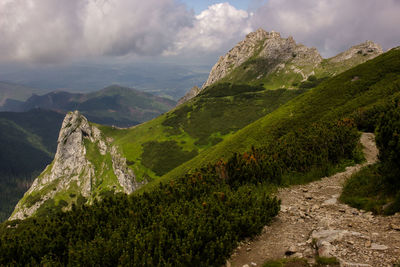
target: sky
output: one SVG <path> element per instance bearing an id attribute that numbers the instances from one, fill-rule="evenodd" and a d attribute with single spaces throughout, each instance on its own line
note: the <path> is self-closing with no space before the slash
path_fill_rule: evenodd
<path id="1" fill-rule="evenodd" d="M 73 62 L 89 62 L 93 61 L 110 63 L 127 62 L 152 61 L 200 64 L 212 64 L 249 33 L 261 27 L 268 31 L 274 30 L 280 32 L 283 37 L 293 36 L 296 41 L 311 47 L 316 47 L 324 57 L 330 57 L 356 44 L 369 40 L 377 42 L 387 49 L 400 45 L 400 0 L 230 0 L 224 1 L 204 0 L 16 0 L 0 0 L 0 65 L 17 64 L 23 66 L 64 65 Z"/>
<path id="2" fill-rule="evenodd" d="M 188 8 L 192 8 L 194 10 L 195 14 L 199 14 L 210 6 L 215 4 L 222 3 L 221 1 L 213 0 L 182 0 L 182 2 L 186 4 Z M 255 2 L 254 1 L 248 0 L 232 0 L 227 2 L 231 5 L 238 9 L 247 10 L 251 7 L 251 3 Z"/>

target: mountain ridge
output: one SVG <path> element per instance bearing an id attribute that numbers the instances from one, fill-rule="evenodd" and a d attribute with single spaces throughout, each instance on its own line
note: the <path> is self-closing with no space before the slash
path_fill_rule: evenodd
<path id="1" fill-rule="evenodd" d="M 262 84 L 266 89 L 289 88 L 297 88 L 300 83 L 306 81 L 308 77 L 313 75 L 319 78 L 330 77 L 383 53 L 381 46 L 371 41 L 368 41 L 351 47 L 347 50 L 327 59 L 322 58 L 317 49 L 313 47 L 309 48 L 295 41 L 292 36 L 286 38 L 282 38 L 280 33 L 274 31 L 268 32 L 260 28 L 257 31 L 250 33 L 223 56 L 221 56 L 217 62 L 212 68 L 207 80 L 203 85 L 200 90 L 193 88 L 183 97 L 178 101 L 181 104 L 195 96 L 207 87 L 218 82 L 231 82 L 253 84 Z M 282 77 L 286 77 L 287 81 L 282 81 Z"/>
<path id="2" fill-rule="evenodd" d="M 69 111 L 74 110 L 79 110 L 90 120 L 97 123 L 122 127 L 127 127 L 135 125 L 151 119 L 170 109 L 175 106 L 176 102 L 172 100 L 160 97 L 131 88 L 115 85 L 111 85 L 98 91 L 85 94 L 81 93 L 72 93 L 64 91 L 55 91 L 42 95 L 33 95 L 24 102 L 15 103 L 9 102 L 11 106 L 4 106 L 3 110 L 19 112 L 37 108 L 52 110 L 65 114 Z"/>

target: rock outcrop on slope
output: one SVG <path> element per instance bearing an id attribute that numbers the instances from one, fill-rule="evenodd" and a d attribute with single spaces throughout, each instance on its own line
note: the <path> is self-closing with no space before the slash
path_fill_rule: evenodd
<path id="1" fill-rule="evenodd" d="M 177 105 L 178 106 L 186 102 L 197 95 L 201 90 L 202 89 L 197 86 L 195 86 L 191 88 L 183 97 L 178 100 Z"/>
<path id="2" fill-rule="evenodd" d="M 110 144 L 112 140 L 107 140 L 96 126 L 89 124 L 86 118 L 77 111 L 67 114 L 64 120 L 59 134 L 57 151 L 53 161 L 34 181 L 31 187 L 17 205 L 10 219 L 23 219 L 32 215 L 46 202 L 56 199 L 62 200 L 70 204 L 79 196 L 83 197 L 89 201 L 103 190 L 130 193 L 137 189 L 141 184 L 136 181 L 133 171 L 127 166 L 125 158 L 118 152 L 118 148 Z M 91 162 L 99 159 L 91 159 L 88 155 L 88 147 L 90 144 L 100 157 L 110 158 L 110 160 L 104 160 L 101 166 L 96 166 L 96 162 Z M 112 174 L 104 175 L 108 170 L 112 170 Z"/>
<path id="3" fill-rule="evenodd" d="M 351 47 L 350 49 L 335 56 L 330 59 L 331 62 L 342 62 L 350 59 L 353 58 L 358 55 L 362 55 L 364 57 L 368 57 L 368 59 L 370 59 L 378 55 L 383 53 L 383 50 L 381 46 L 371 41 L 367 41 L 365 42 Z"/>
<path id="4" fill-rule="evenodd" d="M 375 57 L 383 53 L 382 49 L 379 45 L 369 41 L 352 47 L 348 50 L 334 57 L 327 59 L 323 59 L 316 48 L 310 48 L 296 42 L 291 36 L 284 38 L 278 33 L 273 31 L 269 32 L 262 29 L 256 31 L 248 34 L 245 39 L 240 42 L 226 54 L 220 57 L 218 61 L 212 68 L 208 78 L 201 88 L 192 88 L 184 97 L 179 100 L 178 105 L 183 103 L 196 96 L 200 91 L 213 84 L 220 81 L 238 83 L 261 84 L 267 89 L 288 88 L 296 88 L 291 85 L 304 81 L 311 75 L 316 75 L 320 78 L 335 75 L 357 65 Z"/>

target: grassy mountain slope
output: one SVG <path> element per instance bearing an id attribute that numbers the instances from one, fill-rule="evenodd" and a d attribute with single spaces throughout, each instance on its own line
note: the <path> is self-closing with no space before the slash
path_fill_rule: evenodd
<path id="1" fill-rule="evenodd" d="M 32 111 L 20 113 L 8 112 L 0 112 L 0 205 L 0 221 L 4 220 L 10 215 L 15 205 L 29 187 L 34 178 L 52 161 L 56 148 L 56 142 L 64 115 L 52 111 L 38 110 L 32 110 Z"/>
<path id="2" fill-rule="evenodd" d="M 264 146 L 272 142 L 290 129 L 295 129 L 317 121 L 329 121 L 350 116 L 358 109 L 384 100 L 400 91 L 400 49 L 394 49 L 378 57 L 323 82 L 315 88 L 290 101 L 280 108 L 224 139 L 224 141 L 204 151 L 197 156 L 173 170 L 162 178 L 169 179 L 183 174 L 190 170 L 204 166 L 210 162 L 214 162 L 219 159 L 228 157 L 235 152 L 245 152 L 252 146 Z"/>

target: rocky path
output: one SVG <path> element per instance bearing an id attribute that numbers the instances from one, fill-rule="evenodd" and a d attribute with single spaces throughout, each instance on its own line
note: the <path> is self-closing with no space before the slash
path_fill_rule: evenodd
<path id="1" fill-rule="evenodd" d="M 253 240 L 242 242 L 232 255 L 231 259 L 227 262 L 227 266 L 261 266 L 267 260 L 288 257 L 306 258 L 312 264 L 317 253 L 321 256 L 330 257 L 334 256 L 341 262 L 341 266 L 357 266 L 361 267 L 374 266 L 392 266 L 400 261 L 400 213 L 389 217 L 375 216 L 371 213 L 357 210 L 339 202 L 338 200 L 345 180 L 366 165 L 376 162 L 378 152 L 374 140 L 374 134 L 364 133 L 361 138 L 361 142 L 364 146 L 364 152 L 368 162 L 347 168 L 345 171 L 309 184 L 280 189 L 277 196 L 282 200 L 281 211 L 270 226 L 266 226 L 261 234 Z"/>

